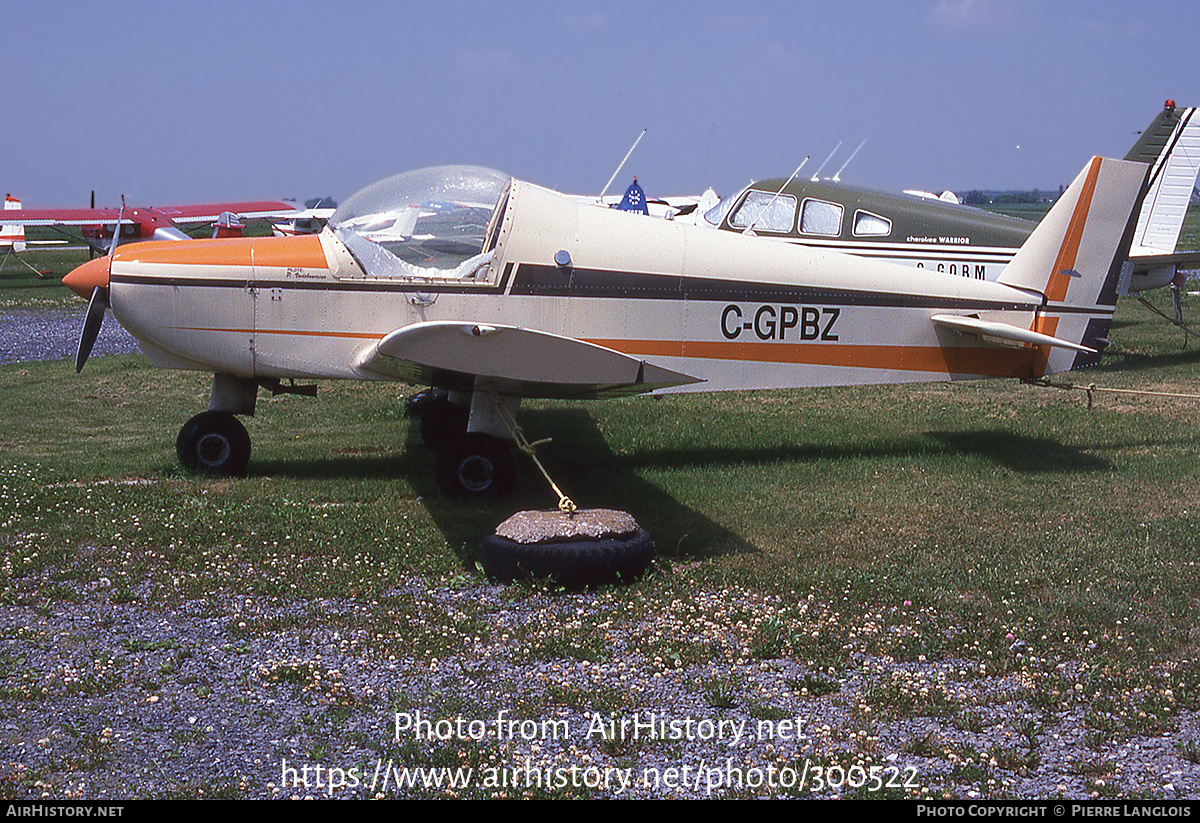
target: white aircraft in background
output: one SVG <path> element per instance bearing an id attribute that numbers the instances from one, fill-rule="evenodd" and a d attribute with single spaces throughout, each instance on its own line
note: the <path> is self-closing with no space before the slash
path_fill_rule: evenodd
<path id="1" fill-rule="evenodd" d="M 284 219 L 274 220 L 272 224 L 272 234 L 279 237 L 319 233 L 336 209 L 336 203 L 331 197 L 322 197 L 306 201 L 305 208 L 288 215 Z"/>
<path id="2" fill-rule="evenodd" d="M 23 225 L 2 224 L 0 228 L 0 248 L 18 252 L 24 251 L 26 247 L 26 239 Z M 10 194 L 5 194 L 5 211 L 21 210 L 21 201 Z"/>

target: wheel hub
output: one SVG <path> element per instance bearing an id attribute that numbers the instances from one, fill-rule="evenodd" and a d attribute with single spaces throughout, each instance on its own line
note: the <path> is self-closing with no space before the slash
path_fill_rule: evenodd
<path id="1" fill-rule="evenodd" d="M 487 490 L 495 479 L 495 467 L 489 458 L 481 455 L 473 455 L 462 461 L 458 469 L 458 478 L 463 487 L 473 492 L 481 492 Z"/>
<path id="2" fill-rule="evenodd" d="M 229 459 L 232 450 L 228 439 L 218 434 L 209 433 L 200 437 L 196 446 L 196 454 L 199 461 L 204 465 L 210 467 L 216 467 L 225 464 Z"/>

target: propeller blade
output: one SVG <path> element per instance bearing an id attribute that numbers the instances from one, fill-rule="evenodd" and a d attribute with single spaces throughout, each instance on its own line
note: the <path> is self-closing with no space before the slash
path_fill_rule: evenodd
<path id="1" fill-rule="evenodd" d="M 94 259 L 96 249 L 90 240 L 85 236 L 85 240 L 88 244 L 88 249 L 89 261 Z M 90 208 L 94 210 L 95 208 L 95 191 L 91 189 Z"/>
<path id="2" fill-rule="evenodd" d="M 100 329 L 108 303 L 107 291 L 96 285 L 93 289 L 79 343 L 75 363 L 76 372 L 80 373 L 90 354 Z"/>
<path id="3" fill-rule="evenodd" d="M 121 201 L 121 207 L 119 213 L 117 222 L 114 228 L 111 244 L 108 250 L 107 254 L 112 255 L 118 244 L 122 226 L 121 223 L 125 206 L 125 198 L 122 194 Z"/>

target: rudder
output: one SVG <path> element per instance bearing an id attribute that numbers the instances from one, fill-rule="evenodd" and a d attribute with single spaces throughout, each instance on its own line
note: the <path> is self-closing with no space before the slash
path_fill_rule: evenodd
<path id="1" fill-rule="evenodd" d="M 1131 245 L 1137 214 L 1143 201 L 1148 167 L 1143 163 L 1097 158 L 1092 159 L 1037 227 L 999 278 L 1000 283 L 1043 295 L 1043 305 L 1035 317 L 1031 330 L 1097 349 L 1101 347 L 1109 329 L 1117 297 L 1116 286 Z M 1034 377 L 1095 364 L 1099 356 L 1058 348 L 1040 347 L 1040 355 L 1034 365 Z"/>

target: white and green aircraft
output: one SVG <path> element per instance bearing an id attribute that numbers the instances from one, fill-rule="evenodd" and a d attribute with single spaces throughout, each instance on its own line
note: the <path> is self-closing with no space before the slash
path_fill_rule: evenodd
<path id="1" fill-rule="evenodd" d="M 722 201 L 696 221 L 698 225 L 782 240 L 818 248 L 885 260 L 936 272 L 995 282 L 1037 223 L 928 197 L 878 191 L 814 177 L 806 179 L 769 179 L 755 182 Z M 1200 267 L 1200 252 L 1176 252 L 1177 242 L 1200 166 L 1200 121 L 1195 108 L 1178 108 L 1170 100 L 1124 158 L 1150 165 L 1150 188 L 1140 212 L 1126 267 L 1118 285 L 1119 295 L 1182 284 L 1181 269 Z"/>

